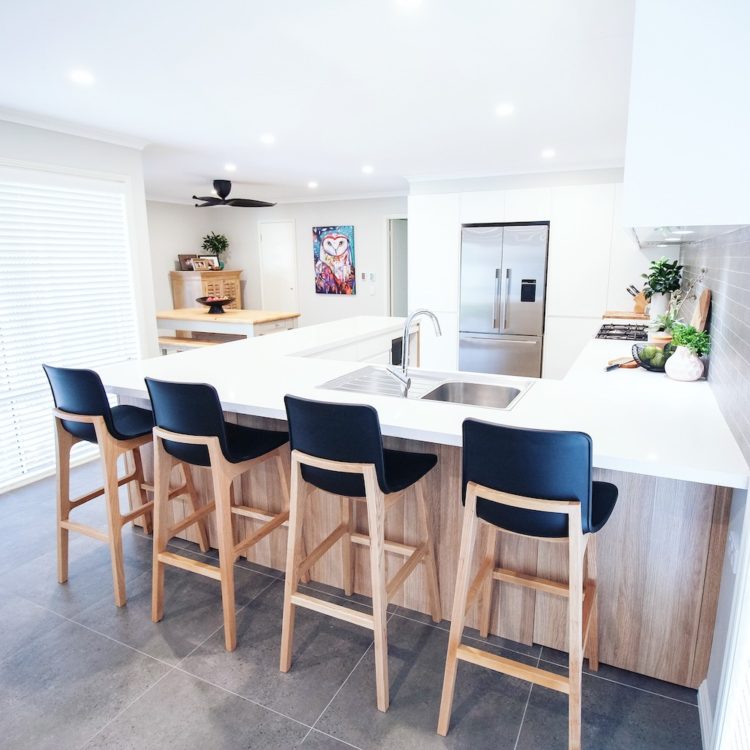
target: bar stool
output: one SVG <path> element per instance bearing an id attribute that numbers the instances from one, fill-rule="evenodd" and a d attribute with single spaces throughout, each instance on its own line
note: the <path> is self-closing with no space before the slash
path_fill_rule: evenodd
<path id="1" fill-rule="evenodd" d="M 108 544 L 110 548 L 115 604 L 122 607 L 126 602 L 126 592 L 122 540 L 122 529 L 125 524 L 142 516 L 144 529 L 148 533 L 153 502 L 147 502 L 144 490 L 151 488 L 145 484 L 140 448 L 152 441 L 153 418 L 149 410 L 127 405 L 111 407 L 99 375 L 92 370 L 63 368 L 43 365 L 55 402 L 54 417 L 56 437 L 57 480 L 57 556 L 58 582 L 65 583 L 68 579 L 69 530 L 81 533 Z M 82 441 L 99 444 L 105 486 L 74 499 L 70 499 L 70 452 L 73 445 Z M 71 511 L 101 495 L 105 497 L 108 529 L 106 533 L 87 525 L 69 520 Z M 133 481 L 139 501 L 138 507 L 123 515 L 120 510 L 119 487 Z M 124 454 L 130 454 L 134 469 L 125 476 L 118 478 L 117 461 Z M 170 493 L 172 497 L 192 492 L 191 478 L 186 474 L 184 483 Z"/>
<path id="2" fill-rule="evenodd" d="M 457 578 L 437 734 L 446 736 L 449 726 L 458 660 L 474 663 L 569 695 L 569 750 L 580 749 L 582 666 L 585 649 L 592 670 L 598 669 L 598 639 L 595 536 L 611 516 L 619 492 L 613 484 L 592 481 L 592 439 L 585 433 L 512 428 L 469 419 L 463 422 L 463 475 L 464 515 Z M 569 673 L 567 677 L 460 643 L 467 611 L 478 598 L 480 602 L 480 632 L 486 637 L 489 628 L 492 581 L 497 580 L 568 598 Z M 496 530 L 567 544 L 569 552 L 568 584 L 495 567 Z M 475 540 L 480 521 L 487 532 L 487 543 L 476 575 L 470 583 Z M 584 556 L 587 574 L 584 582 Z"/>
<path id="3" fill-rule="evenodd" d="M 385 712 L 389 705 L 386 610 L 388 603 L 420 563 L 424 564 L 432 619 L 438 623 L 441 618 L 440 598 L 431 530 L 421 480 L 437 463 L 437 456 L 384 449 L 377 412 L 371 406 L 329 403 L 285 396 L 292 452 L 292 479 L 280 663 L 281 672 L 288 672 L 291 666 L 296 607 L 300 606 L 368 628 L 374 631 L 377 708 Z M 340 539 L 342 544 L 343 589 L 348 596 L 353 589 L 352 543 L 369 546 L 373 610 L 372 616 L 298 591 L 298 579 Z M 301 547 L 304 514 L 309 497 L 316 489 L 339 496 L 341 501 L 340 523 L 315 549 L 305 556 Z M 424 529 L 423 539 L 417 547 L 386 541 L 384 534 L 385 512 L 414 485 L 419 516 Z M 356 533 L 353 520 L 351 500 L 366 502 L 368 534 Z M 409 557 L 390 580 L 386 582 L 385 551 Z"/>
<path id="4" fill-rule="evenodd" d="M 152 620 L 158 623 L 163 617 L 164 587 L 164 565 L 170 565 L 220 581 L 221 587 L 226 651 L 233 651 L 236 647 L 234 563 L 241 554 L 288 520 L 288 481 L 279 449 L 288 442 L 288 433 L 257 429 L 225 422 L 217 390 L 209 384 L 167 382 L 145 378 L 154 411 L 155 473 Z M 175 459 L 191 465 L 210 468 L 214 500 L 170 527 L 167 505 L 163 500 L 166 496 L 169 473 Z M 232 480 L 269 458 L 274 458 L 285 499 L 283 511 L 274 514 L 264 510 L 236 504 L 232 496 Z M 170 538 L 193 524 L 205 522 L 205 517 L 215 510 L 220 568 L 166 550 Z M 234 515 L 265 521 L 255 532 L 235 544 Z"/>

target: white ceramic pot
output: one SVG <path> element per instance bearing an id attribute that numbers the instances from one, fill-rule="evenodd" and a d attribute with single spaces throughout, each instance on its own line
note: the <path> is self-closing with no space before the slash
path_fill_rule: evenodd
<path id="1" fill-rule="evenodd" d="M 667 313 L 669 307 L 669 303 L 671 295 L 667 293 L 657 293 L 652 295 L 650 301 L 650 308 L 649 312 L 651 321 L 655 321 L 659 316 Z"/>
<path id="2" fill-rule="evenodd" d="M 673 354 L 667 360 L 665 366 L 665 371 L 668 377 L 676 380 L 685 381 L 694 381 L 698 379 L 703 375 L 704 365 L 700 358 L 690 349 L 684 346 L 678 346 Z"/>

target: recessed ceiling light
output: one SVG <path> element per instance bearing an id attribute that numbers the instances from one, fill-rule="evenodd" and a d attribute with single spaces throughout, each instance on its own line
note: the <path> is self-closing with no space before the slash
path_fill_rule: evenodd
<path id="1" fill-rule="evenodd" d="M 213 188 L 212 187 L 211 192 L 214 195 L 218 195 L 217 189 Z"/>
<path id="2" fill-rule="evenodd" d="M 677 237 L 668 237 L 670 238 L 665 238 L 665 242 L 673 242 L 671 243 L 677 242 L 681 242 L 681 239 Z"/>
<path id="3" fill-rule="evenodd" d="M 266 145 L 270 145 L 274 144 L 276 139 L 274 135 L 270 133 L 265 133 L 260 136 L 260 142 Z"/>
<path id="4" fill-rule="evenodd" d="M 318 183 L 315 181 L 310 181 L 307 183 L 307 187 L 310 189 L 315 189 L 318 187 Z"/>
<path id="5" fill-rule="evenodd" d="M 89 71 L 84 69 L 75 69 L 70 71 L 69 78 L 72 82 L 78 85 L 87 86 L 93 85 L 95 81 L 93 74 Z"/>
<path id="6" fill-rule="evenodd" d="M 225 171 L 230 172 L 234 172 L 238 169 L 237 168 L 236 164 L 232 163 L 226 163 L 224 166 Z"/>
<path id="7" fill-rule="evenodd" d="M 656 247 L 661 248 L 668 247 L 668 245 L 666 244 L 660 244 L 662 243 L 658 244 L 657 243 Z"/>
<path id="8" fill-rule="evenodd" d="M 362 166 L 362 173 L 368 175 L 373 173 L 374 169 L 372 165 L 366 164 Z"/>
<path id="9" fill-rule="evenodd" d="M 684 230 L 674 230 L 673 229 L 672 234 L 677 235 L 686 235 L 693 234 L 695 230 L 682 229 Z"/>
<path id="10" fill-rule="evenodd" d="M 540 156 L 543 158 L 553 158 L 556 154 L 555 150 L 551 148 L 546 148 L 541 151 Z"/>
<path id="11" fill-rule="evenodd" d="M 495 110 L 496 116 L 501 117 L 506 117 L 514 114 L 515 108 L 513 104 L 509 102 L 504 102 L 496 105 Z"/>

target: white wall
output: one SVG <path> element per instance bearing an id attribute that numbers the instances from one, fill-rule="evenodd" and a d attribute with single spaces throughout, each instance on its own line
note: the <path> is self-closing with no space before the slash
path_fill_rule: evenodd
<path id="1" fill-rule="evenodd" d="M 153 356 L 158 353 L 152 281 L 151 257 L 149 249 L 141 150 L 16 123 L 0 121 L 0 161 L 11 166 L 32 166 L 97 178 L 112 179 L 126 184 L 126 206 L 132 253 L 138 334 L 142 356 Z"/>
<path id="2" fill-rule="evenodd" d="M 406 198 L 387 198 L 283 204 L 264 209 L 215 208 L 201 209 L 190 206 L 152 202 L 148 203 L 149 230 L 153 247 L 154 283 L 157 299 L 162 307 L 171 307 L 167 271 L 172 270 L 178 253 L 199 252 L 201 236 L 210 231 L 225 233 L 231 242 L 227 268 L 244 270 L 245 288 L 244 303 L 247 308 L 260 308 L 259 222 L 268 221 L 294 221 L 297 246 L 297 282 L 302 326 L 357 315 L 388 315 L 388 217 L 406 215 Z M 357 275 L 357 291 L 353 296 L 315 294 L 312 240 L 312 226 L 353 225 L 355 234 L 355 260 Z M 367 282 L 360 279 L 363 272 L 368 274 Z M 374 282 L 369 281 L 370 272 L 376 276 Z"/>
<path id="3" fill-rule="evenodd" d="M 638 0 L 636 6 L 625 171 L 625 221 L 631 226 L 750 224 L 750 182 L 748 178 L 750 117 L 748 33 L 750 26 L 750 3 L 744 0 Z"/>

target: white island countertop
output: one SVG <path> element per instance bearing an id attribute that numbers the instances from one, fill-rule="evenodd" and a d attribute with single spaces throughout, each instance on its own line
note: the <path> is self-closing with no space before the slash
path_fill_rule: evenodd
<path id="1" fill-rule="evenodd" d="M 123 396 L 147 398 L 144 376 L 186 382 L 208 382 L 215 386 L 226 411 L 285 420 L 284 394 L 347 403 L 369 403 L 377 409 L 384 435 L 449 445 L 461 445 L 461 422 L 468 417 L 520 427 L 585 431 L 593 437 L 595 467 L 736 488 L 748 488 L 750 470 L 723 416 L 707 382 L 682 383 L 643 369 L 604 371 L 607 360 L 630 354 L 631 342 L 591 340 L 564 380 L 533 379 L 533 385 L 509 411 L 438 402 L 323 389 L 319 385 L 362 367 L 367 363 L 318 358 L 322 352 L 379 336 L 401 336 L 402 318 L 358 317 L 172 355 L 98 368 L 108 392 Z M 515 379 L 510 377 L 448 372 L 431 374 L 439 382 L 441 378 L 510 385 Z"/>

